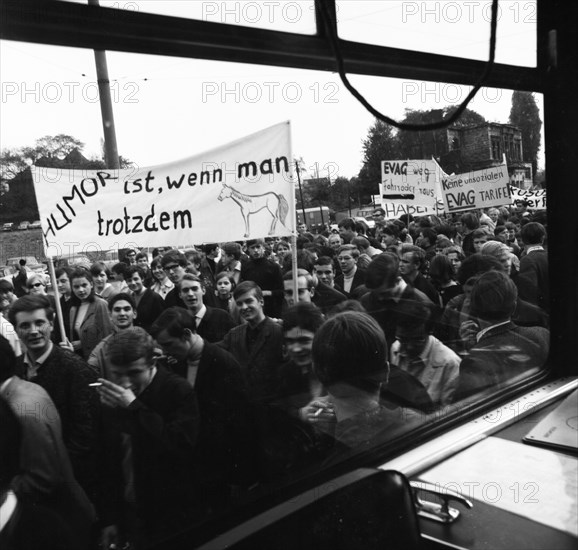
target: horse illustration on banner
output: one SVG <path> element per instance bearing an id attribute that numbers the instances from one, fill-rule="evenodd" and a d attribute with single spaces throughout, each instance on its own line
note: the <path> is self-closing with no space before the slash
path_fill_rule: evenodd
<path id="1" fill-rule="evenodd" d="M 218 197 L 219 202 L 230 197 L 240 208 L 245 224 L 245 238 L 250 237 L 250 223 L 249 216 L 267 208 L 273 219 L 270 228 L 269 235 L 273 235 L 278 221 L 280 221 L 285 227 L 285 222 L 289 209 L 288 203 L 284 196 L 273 192 L 269 192 L 259 195 L 250 195 L 242 193 L 235 189 L 223 183 L 223 188 Z"/>

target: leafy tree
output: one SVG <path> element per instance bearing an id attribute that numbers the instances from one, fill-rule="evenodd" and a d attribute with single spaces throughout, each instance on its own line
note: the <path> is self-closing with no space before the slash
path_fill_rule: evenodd
<path id="1" fill-rule="evenodd" d="M 45 167 L 100 169 L 106 168 L 105 161 L 97 158 L 87 159 L 81 154 L 85 144 L 74 137 L 64 134 L 59 134 L 55 136 L 47 136 L 37 139 L 34 146 L 6 149 L 0 153 L 0 177 L 8 181 L 14 178 L 32 164 Z M 119 156 L 120 168 L 127 168 L 132 166 L 132 161 Z"/>
<path id="2" fill-rule="evenodd" d="M 63 134 L 53 136 L 45 136 L 35 141 L 35 146 L 9 149 L 4 149 L 0 154 L 0 195 L 2 199 L 0 206 L 0 219 L 8 221 L 17 221 L 38 219 L 39 215 L 29 165 L 34 164 L 45 167 L 68 169 L 74 168 L 93 169 L 106 169 L 106 163 L 101 159 L 96 158 L 88 159 L 82 155 L 81 151 L 84 145 L 79 139 Z M 132 165 L 131 161 L 119 156 L 121 168 L 127 168 Z"/>
<path id="3" fill-rule="evenodd" d="M 28 163 L 22 153 L 22 149 L 6 148 L 1 151 L 0 156 L 0 177 L 4 180 L 11 180 L 28 167 Z"/>
<path id="4" fill-rule="evenodd" d="M 331 187 L 331 195 L 330 208 L 336 211 L 347 209 L 350 204 L 354 205 L 357 199 L 351 195 L 354 190 L 355 181 L 353 186 L 348 178 L 340 176 L 336 178 Z"/>
<path id="5" fill-rule="evenodd" d="M 397 137 L 392 126 L 386 124 L 377 119 L 369 130 L 367 138 L 363 142 L 363 164 L 356 181 L 350 180 L 351 189 L 352 194 L 358 197 L 358 202 L 369 202 L 371 195 L 378 194 L 378 187 L 381 180 L 381 162 L 385 160 L 398 158 L 399 152 Z"/>
<path id="6" fill-rule="evenodd" d="M 447 128 L 437 130 L 419 131 L 399 131 L 397 135 L 399 146 L 400 159 L 425 159 L 433 156 L 437 158 L 448 152 L 447 135 Z M 426 111 L 406 109 L 406 115 L 403 122 L 407 123 L 420 124 L 439 122 L 444 118 L 453 114 L 458 106 L 447 106 L 442 109 L 431 109 Z M 470 109 L 466 109 L 452 127 L 460 127 L 476 125 L 486 122 L 483 116 Z"/>
<path id="7" fill-rule="evenodd" d="M 303 181 L 303 193 L 305 205 L 306 208 L 322 205 L 327 205 L 331 198 L 331 186 L 329 178 L 320 177 L 320 178 L 308 179 Z"/>
<path id="8" fill-rule="evenodd" d="M 542 121 L 539 115 L 539 110 L 532 92 L 514 91 L 512 95 L 512 104 L 509 119 L 509 123 L 521 129 L 522 137 L 523 158 L 524 162 L 532 162 L 532 173 L 536 176 L 537 170 L 537 159 L 540 146 Z"/>
<path id="9" fill-rule="evenodd" d="M 437 157 L 448 153 L 447 134 L 447 129 L 423 131 L 396 131 L 390 126 L 380 121 L 376 120 L 363 143 L 363 149 L 364 155 L 363 164 L 358 177 L 360 185 L 352 192 L 357 198 L 357 202 L 368 203 L 371 196 L 378 193 L 378 185 L 381 181 L 381 161 L 391 159 L 413 159 Z M 418 124 L 437 122 L 450 115 L 456 110 L 458 106 L 447 106 L 441 109 L 432 109 L 425 111 L 407 109 L 403 122 Z M 466 109 L 459 119 L 452 125 L 458 127 L 475 125 L 485 123 L 484 117 L 472 110 Z M 349 183 L 353 189 L 354 184 L 352 179 Z"/>
<path id="10" fill-rule="evenodd" d="M 45 136 L 36 140 L 35 147 L 29 149 L 30 154 L 35 156 L 35 159 L 42 158 L 46 158 L 50 159 L 57 158 L 62 159 L 76 149 L 80 151 L 84 149 L 85 144 L 79 140 L 71 136 L 64 134 L 59 134 L 55 136 Z"/>
<path id="11" fill-rule="evenodd" d="M 452 124 L 452 127 L 464 127 L 476 125 L 483 124 L 487 122 L 485 118 L 477 112 L 470 109 L 466 108 L 457 121 Z M 458 108 L 457 104 L 452 106 L 447 106 L 443 109 L 444 117 L 451 116 Z"/>

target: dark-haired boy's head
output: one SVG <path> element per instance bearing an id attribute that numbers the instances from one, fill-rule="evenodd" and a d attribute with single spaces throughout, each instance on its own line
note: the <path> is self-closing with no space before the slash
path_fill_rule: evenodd
<path id="1" fill-rule="evenodd" d="M 499 271 L 490 271 L 479 276 L 472 288 L 470 297 L 471 313 L 478 318 L 491 323 L 495 323 L 510 320 L 516 306 L 518 294 L 516 286 L 510 277 L 504 273 Z"/>
<path id="2" fill-rule="evenodd" d="M 322 256 L 317 259 L 313 268 L 313 272 L 316 276 L 319 281 L 329 286 L 333 287 L 335 275 L 335 270 L 334 266 L 333 261 L 329 256 Z"/>
<path id="3" fill-rule="evenodd" d="M 44 309 L 48 320 L 52 323 L 54 316 L 54 311 L 51 306 L 49 299 L 46 295 L 30 294 L 22 297 L 15 301 L 9 312 L 9 322 L 16 328 L 16 317 L 19 312 L 31 312 L 40 309 Z"/>
<path id="4" fill-rule="evenodd" d="M 503 271 L 504 267 L 498 259 L 492 256 L 484 255 L 480 253 L 475 253 L 465 258 L 462 262 L 457 274 L 457 281 L 463 286 L 473 277 L 492 270 Z"/>
<path id="5" fill-rule="evenodd" d="M 381 384 L 386 382 L 389 370 L 387 360 L 387 343 L 383 332 L 375 320 L 367 314 L 350 311 L 335 315 L 326 321 L 318 330 L 313 341 L 312 354 L 315 374 L 332 395 L 346 397 L 352 388 L 369 393 L 377 393 Z"/>
<path id="6" fill-rule="evenodd" d="M 522 227 L 521 232 L 521 237 L 525 245 L 529 246 L 534 245 L 539 245 L 543 244 L 546 237 L 546 231 L 544 227 L 541 223 L 535 222 L 529 222 Z"/>
<path id="7" fill-rule="evenodd" d="M 460 221 L 463 227 L 469 232 L 473 231 L 480 227 L 479 219 L 477 215 L 471 212 L 467 212 L 461 216 Z"/>
<path id="8" fill-rule="evenodd" d="M 418 301 L 408 301 L 400 311 L 397 318 L 396 339 L 400 345 L 400 353 L 410 358 L 418 358 L 427 345 L 430 333 L 432 329 L 431 323 L 433 312 L 430 306 L 426 303 Z"/>
<path id="9" fill-rule="evenodd" d="M 245 294 L 249 293 L 253 293 L 255 297 L 259 300 L 263 300 L 263 296 L 261 287 L 252 281 L 244 281 L 237 286 L 233 294 L 233 298 L 236 300 Z"/>
<path id="10" fill-rule="evenodd" d="M 297 261 L 297 265 L 299 269 L 303 269 L 311 273 L 313 272 L 313 268 L 315 263 L 315 255 L 307 249 L 296 250 Z M 292 268 L 292 254 L 286 254 L 283 258 L 282 265 L 282 269 L 283 273 L 291 272 Z"/>
<path id="11" fill-rule="evenodd" d="M 155 344 L 151 336 L 141 327 L 133 327 L 113 334 L 106 344 L 105 351 L 109 365 L 109 371 L 112 381 L 123 387 L 129 387 L 136 396 L 140 395 L 151 383 L 155 373 L 156 361 L 154 357 Z"/>
<path id="12" fill-rule="evenodd" d="M 308 302 L 298 302 L 287 310 L 283 316 L 283 325 L 284 341 L 289 359 L 299 367 L 305 368 L 310 366 L 312 361 L 311 352 L 313 342 L 315 334 L 323 323 L 324 319 L 323 315 L 319 309 L 313 304 Z"/>
<path id="13" fill-rule="evenodd" d="M 366 287 L 371 291 L 376 291 L 384 287 L 389 289 L 394 287 L 399 278 L 399 257 L 393 254 L 387 252 L 376 256 L 369 265 L 366 271 L 365 282 Z"/>
<path id="14" fill-rule="evenodd" d="M 303 269 L 297 269 L 297 282 L 298 302 L 311 302 L 315 291 L 315 282 L 311 273 Z M 292 271 L 288 271 L 283 275 L 284 295 L 288 305 L 292 306 L 297 303 L 294 296 L 293 279 L 293 275 Z"/>

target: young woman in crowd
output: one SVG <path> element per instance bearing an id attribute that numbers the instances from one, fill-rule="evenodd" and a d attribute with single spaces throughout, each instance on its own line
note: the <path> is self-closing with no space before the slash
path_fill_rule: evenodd
<path id="1" fill-rule="evenodd" d="M 93 278 L 90 272 L 83 268 L 78 268 L 71 275 L 71 283 L 73 295 L 72 307 L 70 311 L 70 332 L 73 340 L 67 345 L 63 346 L 74 351 L 86 359 L 90 356 L 91 352 L 99 342 L 113 331 L 106 300 L 96 295 Z"/>
<path id="2" fill-rule="evenodd" d="M 151 271 L 153 279 L 153 283 L 150 288 L 164 299 L 165 299 L 167 294 L 174 288 L 174 284 L 168 277 L 161 264 L 161 256 L 157 256 L 151 263 Z"/>
<path id="3" fill-rule="evenodd" d="M 28 278 L 26 282 L 26 287 L 29 294 L 34 294 L 46 296 L 49 300 L 52 308 L 55 309 L 55 299 L 53 295 L 47 293 L 46 288 L 46 280 L 44 275 L 35 273 Z"/>
<path id="4" fill-rule="evenodd" d="M 438 292 L 442 300 L 443 308 L 454 297 L 462 293 L 462 287 L 455 280 L 455 272 L 451 261 L 445 254 L 438 254 L 431 259 L 429 271 L 430 280 Z"/>
<path id="5" fill-rule="evenodd" d="M 286 255 L 291 254 L 291 245 L 287 241 L 281 240 L 274 245 L 274 250 L 278 265 L 283 265 L 283 260 Z"/>
<path id="6" fill-rule="evenodd" d="M 235 301 L 233 297 L 233 292 L 236 286 L 234 278 L 228 271 L 223 271 L 217 274 L 215 281 L 216 286 L 214 306 L 229 312 L 236 324 L 241 324 L 241 318 Z"/>
<path id="7" fill-rule="evenodd" d="M 451 263 L 456 276 L 465 258 L 465 254 L 460 246 L 456 245 L 447 247 L 442 251 L 447 256 Z"/>
<path id="8" fill-rule="evenodd" d="M 118 292 L 113 286 L 113 285 L 108 282 L 111 277 L 111 274 L 103 262 L 96 262 L 91 266 L 90 271 L 94 282 L 95 294 L 106 300 L 107 300 Z"/>

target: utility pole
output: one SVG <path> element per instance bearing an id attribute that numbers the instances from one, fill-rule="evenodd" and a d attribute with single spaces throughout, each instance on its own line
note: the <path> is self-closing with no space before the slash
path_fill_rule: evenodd
<path id="1" fill-rule="evenodd" d="M 105 51 L 101 50 L 94 50 L 95 61 L 102 119 L 104 136 L 105 158 L 105 162 L 108 169 L 119 169 L 120 165 L 116 137 L 111 95 L 110 92 L 110 82 L 109 78 Z M 99 6 L 99 0 L 88 0 L 88 5 L 93 6 Z"/>
<path id="2" fill-rule="evenodd" d="M 321 226 L 324 227 L 325 224 L 324 219 L 323 210 L 321 200 L 318 199 L 320 211 Z M 316 162 L 316 180 L 318 183 L 318 185 L 321 185 L 321 181 L 319 177 L 319 173 L 318 162 Z"/>
<path id="3" fill-rule="evenodd" d="M 302 192 L 301 180 L 300 175 L 300 165 L 301 159 L 295 159 L 296 175 L 297 173 L 299 191 L 302 207 L 303 223 L 306 223 L 306 217 Z"/>

